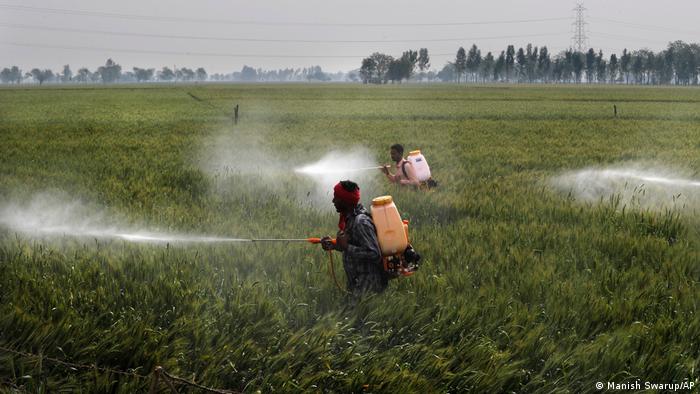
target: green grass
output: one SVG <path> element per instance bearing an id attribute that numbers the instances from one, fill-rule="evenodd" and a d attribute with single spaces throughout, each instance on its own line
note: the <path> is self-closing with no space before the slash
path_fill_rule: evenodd
<path id="1" fill-rule="evenodd" d="M 208 150 L 221 143 L 221 134 L 243 151 L 251 141 L 282 162 L 302 163 L 331 150 L 360 145 L 387 162 L 389 145 L 398 142 L 425 152 L 441 188 L 427 193 L 398 190 L 377 178 L 362 186 L 364 203 L 375 195 L 392 194 L 403 215 L 411 220 L 412 242 L 425 259 L 422 269 L 411 278 L 393 281 L 386 293 L 349 306 L 328 276 L 326 255 L 311 245 L 149 245 L 90 239 L 37 240 L 0 228 L 0 346 L 74 362 L 148 374 L 158 364 L 171 373 L 209 386 L 243 391 L 428 392 L 592 392 L 597 381 L 698 382 L 700 365 L 700 288 L 700 220 L 693 210 L 659 212 L 634 209 L 613 198 L 591 206 L 549 190 L 545 180 L 565 170 L 624 162 L 651 160 L 699 174 L 700 162 L 700 90 L 689 88 L 538 86 L 191 85 L 175 86 L 0 89 L 0 201 L 25 201 L 40 193 L 79 199 L 102 209 L 121 221 L 168 231 L 248 237 L 301 237 L 334 234 L 337 221 L 327 202 L 300 202 L 297 197 L 313 187 L 309 180 L 286 174 L 268 177 L 253 173 L 212 174 L 201 169 Z M 149 381 L 92 371 L 72 371 L 63 366 L 0 352 L 0 384 L 30 391 L 147 392 Z M 228 116 L 236 103 L 241 106 L 241 123 L 234 128 Z M 618 105 L 619 117 L 612 117 L 612 104 Z M 194 101 L 187 91 L 206 101 Z"/>

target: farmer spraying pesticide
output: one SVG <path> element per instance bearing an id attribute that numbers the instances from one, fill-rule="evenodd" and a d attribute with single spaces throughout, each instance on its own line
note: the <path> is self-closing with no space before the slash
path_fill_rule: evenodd
<path id="1" fill-rule="evenodd" d="M 391 196 L 383 196 L 373 199 L 371 215 L 360 205 L 360 190 L 358 185 L 351 181 L 342 181 L 335 185 L 333 203 L 340 215 L 338 224 L 339 230 L 335 240 L 324 236 L 320 241 L 324 250 L 335 250 L 343 252 L 343 263 L 347 278 L 347 292 L 357 295 L 370 291 L 381 293 L 386 289 L 389 279 L 412 275 L 418 267 L 420 257 L 410 245 L 408 235 L 408 221 L 402 220 Z"/>
<path id="2" fill-rule="evenodd" d="M 407 158 L 403 158 L 404 148 L 401 144 L 393 144 L 390 149 L 390 157 L 395 163 L 395 173 L 391 173 L 389 164 L 381 167 L 382 172 L 384 173 L 390 182 L 405 186 L 410 185 L 419 188 L 431 188 L 437 186 L 437 182 L 432 179 L 429 167 L 425 158 L 419 150 L 411 151 Z"/>
<path id="3" fill-rule="evenodd" d="M 380 293 L 386 289 L 388 282 L 388 278 L 382 266 L 382 254 L 379 246 L 376 229 L 369 214 L 359 202 L 360 198 L 360 190 L 358 185 L 351 181 L 342 181 L 334 186 L 333 204 L 340 215 L 338 225 L 339 229 L 334 244 L 329 236 L 322 238 L 321 245 L 324 250 L 336 250 L 343 253 L 343 264 L 347 279 L 347 292 L 357 295 L 370 291 Z"/>
<path id="4" fill-rule="evenodd" d="M 389 171 L 389 165 L 382 166 L 382 171 L 386 176 L 390 182 L 402 185 L 406 185 L 419 186 L 420 182 L 416 176 L 414 167 L 411 162 L 410 162 L 403 157 L 404 149 L 401 144 L 393 144 L 390 149 L 390 157 L 395 163 L 396 170 L 394 174 Z"/>

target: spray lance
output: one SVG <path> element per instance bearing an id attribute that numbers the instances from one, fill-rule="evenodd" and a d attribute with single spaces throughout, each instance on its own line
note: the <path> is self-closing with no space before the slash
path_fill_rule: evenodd
<path id="1" fill-rule="evenodd" d="M 311 175 L 317 175 L 321 174 L 325 175 L 330 174 L 344 174 L 354 172 L 375 170 L 384 168 L 384 166 L 377 166 L 363 167 L 347 169 L 334 169 L 324 168 L 318 165 L 312 165 L 299 168 L 295 169 L 294 172 L 301 173 Z"/>
<path id="2" fill-rule="evenodd" d="M 307 242 L 313 244 L 321 244 L 321 238 L 315 237 L 311 237 L 309 238 L 287 239 L 248 239 L 247 241 L 255 243 L 258 242 Z M 342 291 L 346 291 L 340 285 L 335 274 L 332 250 L 328 250 L 329 260 L 329 274 L 332 278 L 337 288 Z M 330 239 L 330 241 L 334 246 L 336 243 L 336 239 Z"/>
<path id="3" fill-rule="evenodd" d="M 246 239 L 246 241 L 253 242 L 306 242 L 314 244 L 321 244 L 321 238 L 310 237 L 312 238 L 285 239 Z M 334 245 L 336 243 L 336 239 L 331 239 L 331 241 Z"/>

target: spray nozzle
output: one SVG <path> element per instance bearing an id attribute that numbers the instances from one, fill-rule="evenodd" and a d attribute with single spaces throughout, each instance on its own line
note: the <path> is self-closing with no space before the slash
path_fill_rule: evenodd
<path id="1" fill-rule="evenodd" d="M 307 241 L 313 244 L 320 244 L 321 242 L 321 238 L 311 237 L 313 238 L 307 238 Z M 336 239 L 330 239 L 331 243 L 335 245 L 336 243 Z"/>

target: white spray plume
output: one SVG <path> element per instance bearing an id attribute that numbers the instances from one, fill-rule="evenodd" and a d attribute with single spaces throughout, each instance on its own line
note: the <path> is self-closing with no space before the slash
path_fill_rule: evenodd
<path id="1" fill-rule="evenodd" d="M 551 179 L 551 185 L 556 189 L 565 193 L 569 193 L 578 200 L 595 203 L 618 195 L 623 204 L 648 209 L 690 208 L 695 209 L 700 207 L 700 180 L 692 179 L 686 172 L 657 165 L 653 166 L 638 164 L 621 164 L 605 168 L 587 168 L 562 174 Z"/>
<path id="2" fill-rule="evenodd" d="M 218 181 L 222 191 L 226 193 L 232 192 L 240 183 L 232 183 L 231 179 L 246 177 L 246 187 L 257 188 L 256 193 L 289 196 L 302 206 L 311 206 L 320 210 L 334 210 L 331 202 L 333 185 L 339 181 L 348 179 L 358 183 L 364 195 L 370 195 L 375 186 L 373 181 L 379 173 L 378 163 L 368 150 L 362 147 L 353 147 L 342 151 L 320 152 L 316 155 L 314 153 L 276 152 L 267 143 L 260 133 L 255 133 L 251 130 L 239 129 L 235 131 L 223 130 L 209 141 L 201 150 L 199 162 L 201 169 Z M 324 154 L 322 157 L 314 163 L 301 164 L 307 158 Z"/>
<path id="3" fill-rule="evenodd" d="M 342 180 L 350 180 L 359 184 L 363 194 L 371 193 L 372 185 L 371 181 L 379 172 L 380 167 L 369 151 L 365 148 L 357 147 L 346 151 L 331 151 L 315 162 L 298 167 L 294 169 L 295 173 L 306 176 L 316 184 L 316 196 L 329 201 L 331 200 L 327 197 L 332 195 L 333 186 L 338 182 Z"/>
<path id="4" fill-rule="evenodd" d="M 275 155 L 266 145 L 264 139 L 260 135 L 252 134 L 233 133 L 229 130 L 223 130 L 202 148 L 199 159 L 200 167 L 207 173 L 213 176 L 248 175 L 267 177 L 279 175 L 282 171 L 287 171 L 289 167 L 279 155 Z"/>
<path id="5" fill-rule="evenodd" d="M 114 220 L 107 220 L 103 212 L 79 201 L 58 198 L 43 192 L 35 196 L 26 203 L 7 203 L 0 207 L 0 226 L 5 227 L 12 231 L 34 238 L 60 237 L 65 236 L 79 238 L 121 239 L 132 242 L 159 243 L 204 243 L 227 242 L 243 242 L 250 241 L 245 239 L 164 233 L 145 230 L 134 226 L 126 226 L 117 224 Z"/>

